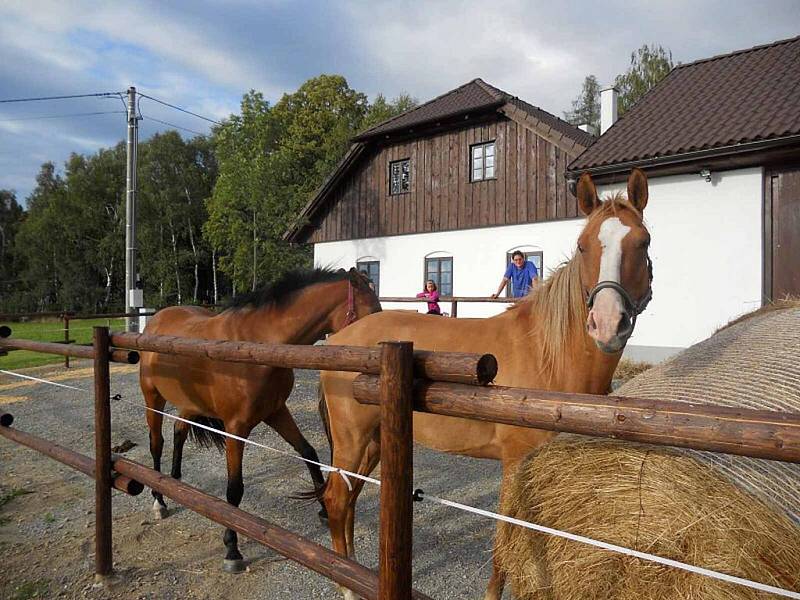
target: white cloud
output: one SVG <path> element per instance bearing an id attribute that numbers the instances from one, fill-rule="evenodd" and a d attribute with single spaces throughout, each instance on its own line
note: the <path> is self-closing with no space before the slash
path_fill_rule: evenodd
<path id="1" fill-rule="evenodd" d="M 152 66 L 160 78 L 162 68 L 180 67 L 201 75 L 210 82 L 245 90 L 261 83 L 264 90 L 272 93 L 269 82 L 263 80 L 263 74 L 255 61 L 236 52 L 225 50 L 225 36 L 214 35 L 213 22 L 207 27 L 193 29 L 168 13 L 162 4 L 147 2 L 133 4 L 99 3 L 83 0 L 65 2 L 54 0 L 13 1 L 5 5 L 4 12 L 13 14 L 18 23 L 6 33 L 5 44 L 12 44 L 21 49 L 36 51 L 41 59 L 46 60 L 55 66 L 78 70 L 98 65 L 106 56 L 96 55 L 81 46 L 81 37 L 90 34 L 102 36 L 116 44 L 122 43 L 151 52 L 159 60 Z M 225 35 L 233 35 L 230 31 L 222 30 Z"/>

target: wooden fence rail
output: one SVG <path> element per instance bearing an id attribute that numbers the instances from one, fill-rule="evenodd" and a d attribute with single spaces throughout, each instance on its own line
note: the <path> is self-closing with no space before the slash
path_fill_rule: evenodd
<path id="1" fill-rule="evenodd" d="M 94 327 L 94 347 L 74 347 L 23 340 L 0 339 L 0 347 L 22 346 L 49 353 L 77 355 L 94 358 L 95 392 L 95 458 L 93 471 L 96 483 L 95 508 L 95 578 L 102 582 L 112 571 L 112 522 L 111 488 L 115 480 L 137 486 L 144 483 L 192 510 L 241 533 L 326 576 L 366 598 L 383 600 L 430 599 L 411 588 L 412 521 L 411 492 L 413 460 L 411 449 L 412 410 L 411 403 L 414 372 L 451 378 L 456 381 L 489 382 L 497 372 L 496 360 L 490 355 L 415 353 L 411 342 L 385 342 L 380 349 L 265 345 L 194 340 L 136 334 L 110 335 L 106 327 Z M 385 382 L 386 401 L 381 412 L 381 425 L 385 432 L 384 473 L 392 479 L 381 490 L 380 550 L 378 574 L 331 551 L 171 478 L 133 462 L 111 455 L 109 358 L 113 355 L 110 343 L 121 344 L 128 348 L 267 365 L 380 372 Z M 56 459 L 89 471 L 85 463 L 45 440 L 43 445 L 8 429 L 13 419 L 9 413 L 0 416 L 0 435 L 35 448 Z M 10 336 L 11 329 L 3 327 L 0 335 Z"/>
<path id="2" fill-rule="evenodd" d="M 681 447 L 796 463 L 800 462 L 800 414 L 714 406 L 610 396 L 568 393 L 496 386 L 488 387 L 474 387 L 455 384 L 416 380 L 414 387 L 415 410 L 419 411 L 547 430 L 621 439 L 646 443 Z M 361 375 L 354 380 L 354 396 L 360 403 L 380 405 L 380 381 L 375 376 Z"/>
<path id="3" fill-rule="evenodd" d="M 519 299 L 515 298 L 497 297 L 499 298 L 485 297 L 449 296 L 440 296 L 439 302 L 451 303 L 451 309 L 450 316 L 454 318 L 458 317 L 458 306 L 459 302 L 464 303 L 513 303 Z M 385 302 L 408 303 L 422 303 L 426 302 L 426 298 L 408 297 L 380 297 L 379 300 L 381 303 Z"/>
<path id="4" fill-rule="evenodd" d="M 92 359 L 96 356 L 92 346 L 74 345 L 10 338 L 3 333 L 12 333 L 8 327 L 0 327 L 0 348 L 7 350 L 29 350 L 44 353 L 72 357 Z M 137 364 L 139 360 L 138 352 L 125 349 L 110 348 L 109 359 L 113 362 L 129 364 Z"/>
<path id="5" fill-rule="evenodd" d="M 111 344 L 115 347 L 177 355 L 189 356 L 219 360 L 291 368 L 345 371 L 375 374 L 380 373 L 381 349 L 350 346 L 312 346 L 192 339 L 176 337 L 129 333 L 111 334 Z M 417 377 L 475 385 L 485 385 L 495 378 L 497 370 L 497 361 L 493 355 L 445 352 L 414 351 L 414 372 Z"/>
<path id="6" fill-rule="evenodd" d="M 411 408 L 426 412 L 548 430 L 616 438 L 800 463 L 800 414 L 694 405 L 685 403 L 502 387 L 475 387 L 493 380 L 498 365 L 491 355 L 414 351 L 411 342 L 385 342 L 380 349 L 355 347 L 295 346 L 189 339 L 138 334 L 108 334 L 107 328 L 95 328 L 95 348 L 69 347 L 69 351 L 89 352 L 95 357 L 97 432 L 95 473 L 118 474 L 147 485 L 191 509 L 264 544 L 368 598 L 394 600 L 426 597 L 411 590 L 411 421 Z M 107 418 L 108 388 L 107 358 L 114 355 L 111 348 L 205 357 L 211 359 L 287 367 L 361 372 L 353 383 L 355 399 L 363 403 L 381 405 L 382 474 L 379 574 L 180 482 L 131 461 L 111 456 L 107 436 L 111 429 Z M 101 574 L 110 564 L 110 508 L 106 524 L 97 521 L 97 557 L 96 571 Z M 106 483 L 98 486 L 97 507 L 107 502 L 112 479 L 107 476 Z M 67 347 L 59 344 L 45 345 L 33 343 L 59 355 Z M 11 415 L 1 415 L 0 425 L 3 435 L 7 435 Z M 0 347 L 19 345 L 22 340 L 0 339 Z M 11 333 L 7 328 L 0 328 L 0 335 Z"/>
<path id="7" fill-rule="evenodd" d="M 350 589 L 367 599 L 374 600 L 378 598 L 378 573 L 302 537 L 233 506 L 222 500 L 136 462 L 114 455 L 111 460 L 114 473 L 115 488 L 133 495 L 140 493 L 145 485 L 209 519 L 232 529 Z M 49 441 L 11 427 L 13 416 L 8 412 L 0 415 L 0 435 L 45 454 L 94 478 L 94 459 L 53 444 Z M 413 590 L 411 597 L 420 600 L 429 600 L 425 595 Z"/>

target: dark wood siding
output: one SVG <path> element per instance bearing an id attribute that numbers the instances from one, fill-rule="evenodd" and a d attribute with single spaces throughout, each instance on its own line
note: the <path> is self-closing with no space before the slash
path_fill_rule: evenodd
<path id="1" fill-rule="evenodd" d="M 771 300 L 778 300 L 788 296 L 800 296 L 800 211 L 800 165 L 794 165 L 765 171 L 764 219 L 765 231 L 764 241 L 765 283 L 765 296 Z"/>
<path id="2" fill-rule="evenodd" d="M 331 195 L 328 206 L 310 239 L 311 243 L 392 235 L 473 228 L 572 218 L 578 215 L 576 199 L 569 192 L 564 180 L 564 168 L 575 158 L 515 121 L 504 119 L 382 147 L 361 159 L 352 172 Z M 470 145 L 495 140 L 496 179 L 470 182 Z M 389 162 L 408 158 L 411 162 L 411 184 L 409 193 L 390 195 L 389 190 Z"/>

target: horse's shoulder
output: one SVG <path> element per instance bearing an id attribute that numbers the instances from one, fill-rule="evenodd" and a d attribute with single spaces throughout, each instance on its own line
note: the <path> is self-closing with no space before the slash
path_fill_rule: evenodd
<path id="1" fill-rule="evenodd" d="M 209 318 L 214 316 L 214 313 L 205 308 L 190 306 L 171 306 L 163 309 L 157 312 L 149 321 L 146 332 L 154 334 L 165 334 L 188 333 L 190 329 L 200 326 L 208 322 Z"/>

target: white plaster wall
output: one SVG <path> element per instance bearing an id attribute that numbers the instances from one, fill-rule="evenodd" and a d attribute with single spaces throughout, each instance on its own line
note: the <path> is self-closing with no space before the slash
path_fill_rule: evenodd
<path id="1" fill-rule="evenodd" d="M 698 173 L 649 179 L 649 201 L 643 215 L 652 237 L 650 253 L 654 267 L 653 300 L 640 318 L 629 346 L 685 347 L 707 338 L 721 325 L 760 306 L 762 290 L 762 168 L 712 173 L 712 182 L 706 182 Z M 601 195 L 625 186 L 600 187 Z"/>
<path id="2" fill-rule="evenodd" d="M 717 327 L 742 314 L 760 306 L 762 274 L 761 222 L 762 172 L 760 168 L 713 173 L 711 184 L 694 174 L 649 179 L 649 200 L 644 217 L 652 236 L 650 255 L 654 264 L 653 300 L 639 320 L 629 346 L 666 347 L 676 348 L 685 347 L 708 337 Z M 543 251 L 545 276 L 571 255 L 584 219 L 564 221 L 323 243 L 315 244 L 315 264 L 319 266 L 351 267 L 359 260 L 380 260 L 382 296 L 412 296 L 421 290 L 424 277 L 424 258 L 433 254 L 453 256 L 454 294 L 458 296 L 488 296 L 496 290 L 506 267 L 506 252 L 520 246 Z M 489 316 L 503 310 L 504 305 L 463 303 L 458 306 L 459 317 Z M 426 310 L 424 304 L 387 304 L 383 308 Z M 617 185 L 599 189 L 601 194 L 614 190 Z M 442 302 L 443 311 L 450 312 L 450 305 Z"/>
<path id="3" fill-rule="evenodd" d="M 315 264 L 319 266 L 350 267 L 363 260 L 380 260 L 380 296 L 413 296 L 423 289 L 424 275 L 425 256 L 453 256 L 453 291 L 455 296 L 476 296 L 487 297 L 496 291 L 507 266 L 506 252 L 521 246 L 528 250 L 539 250 L 543 252 L 544 275 L 570 257 L 582 226 L 583 218 L 564 221 L 496 227 L 459 231 L 406 235 L 315 244 Z M 486 303 L 458 303 L 458 317 L 483 317 L 493 315 L 505 309 L 506 305 Z M 422 312 L 427 311 L 426 304 L 385 303 L 384 308 L 416 309 Z M 450 304 L 442 302 L 443 311 L 450 312 Z"/>

